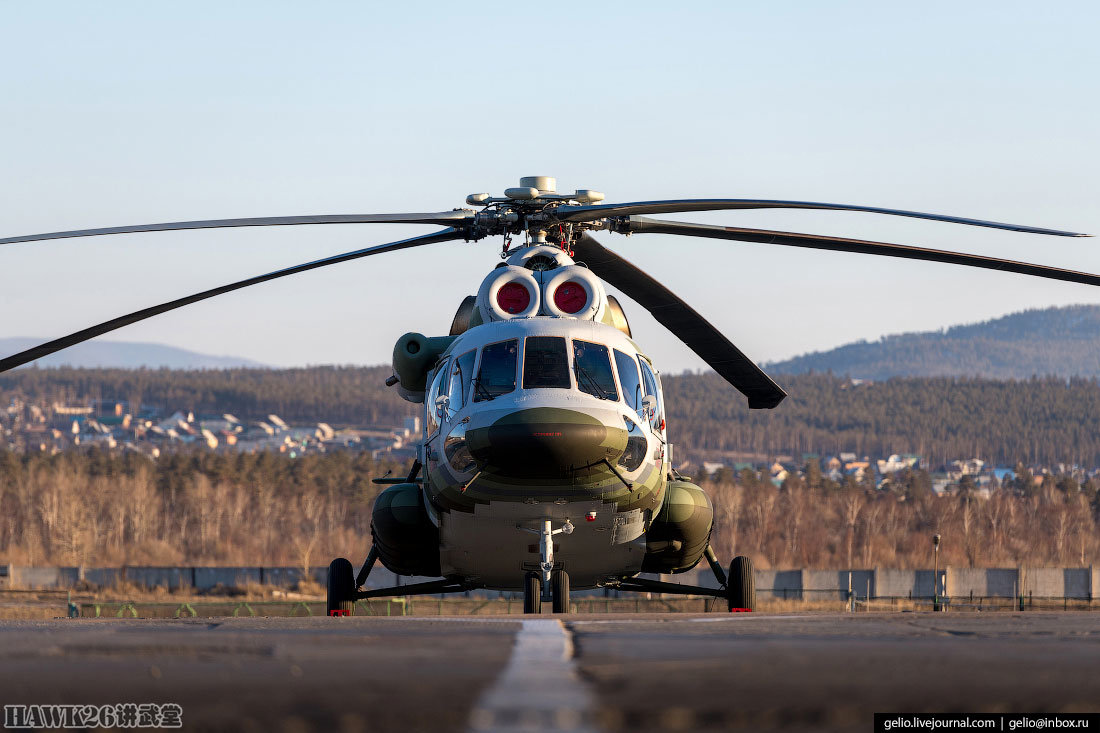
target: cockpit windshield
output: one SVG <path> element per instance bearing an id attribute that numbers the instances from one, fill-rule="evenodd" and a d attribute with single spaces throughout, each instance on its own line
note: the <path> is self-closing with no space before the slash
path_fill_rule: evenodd
<path id="1" fill-rule="evenodd" d="M 565 337 L 526 337 L 524 349 L 523 389 L 546 388 L 563 388 L 567 389 L 571 387 Z"/>
<path id="2" fill-rule="evenodd" d="M 517 350 L 518 342 L 516 338 L 484 346 L 478 376 L 474 384 L 474 402 L 490 400 L 498 396 L 512 392 L 516 389 L 516 372 L 518 364 Z"/>
<path id="3" fill-rule="evenodd" d="M 579 389 L 600 399 L 618 401 L 618 393 L 607 347 L 603 345 L 574 339 L 574 369 Z"/>

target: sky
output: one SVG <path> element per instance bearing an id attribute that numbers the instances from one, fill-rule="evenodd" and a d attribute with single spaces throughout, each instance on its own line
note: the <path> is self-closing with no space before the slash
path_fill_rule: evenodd
<path id="1" fill-rule="evenodd" d="M 524 175 L 556 175 L 559 190 L 597 189 L 611 201 L 699 197 L 795 199 L 910 209 L 1100 234 L 1100 51 L 1095 41 L 1100 5 L 1088 2 L 766 3 L 569 2 L 529 3 L 50 2 L 0 4 L 0 236 L 103 226 L 229 217 L 448 210 L 472 192 L 500 194 Z M 1100 302 L 1100 289 L 955 266 L 711 240 L 602 234 L 600 240 L 666 283 L 759 363 L 903 331 L 930 330 L 1035 307 Z M 246 289 L 124 328 L 103 339 L 157 342 L 211 354 L 242 356 L 275 366 L 388 363 L 395 340 L 405 331 L 445 334 L 458 304 L 498 261 L 499 237 L 472 244 L 439 244 L 327 268 Z M 137 309 L 281 267 L 431 231 L 427 226 L 350 225 L 135 234 L 0 246 L 0 336 L 53 338 Z M 1100 273 L 1100 240 L 1055 238 L 864 214 L 765 210 L 677 215 L 684 220 L 845 236 L 956 250 Z M 704 364 L 635 304 L 623 299 L 635 336 L 665 372 L 702 369 Z"/>

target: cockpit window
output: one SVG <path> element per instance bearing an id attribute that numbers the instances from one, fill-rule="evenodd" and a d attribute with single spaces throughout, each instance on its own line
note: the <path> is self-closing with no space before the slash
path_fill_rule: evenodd
<path id="1" fill-rule="evenodd" d="M 631 409 L 638 410 L 642 395 L 637 363 L 630 355 L 615 349 L 614 355 L 620 383 L 622 387 L 624 401 Z"/>
<path id="2" fill-rule="evenodd" d="M 618 394 L 613 372 L 612 372 L 608 348 L 602 345 L 584 341 L 574 340 L 574 368 L 578 386 L 581 391 L 591 394 L 601 399 L 618 401 Z"/>
<path id="3" fill-rule="evenodd" d="M 456 358 L 453 365 L 449 388 L 449 407 L 452 412 L 460 409 L 468 402 L 469 398 L 475 356 L 477 350 L 471 350 Z"/>
<path id="4" fill-rule="evenodd" d="M 518 364 L 517 350 L 518 344 L 516 338 L 484 346 L 478 376 L 474 383 L 474 401 L 478 402 L 492 399 L 498 396 L 514 391 L 516 386 L 516 372 Z"/>
<path id="5" fill-rule="evenodd" d="M 525 340 L 523 378 L 523 389 L 546 388 L 571 388 L 565 338 L 561 337 L 529 337 Z"/>
<path id="6" fill-rule="evenodd" d="M 644 360 L 640 361 L 645 385 L 645 395 L 657 397 L 657 388 L 655 378 L 648 364 Z"/>
<path id="7" fill-rule="evenodd" d="M 639 362 L 641 367 L 645 388 L 646 396 L 653 396 L 657 402 L 656 408 L 651 418 L 651 425 L 653 429 L 658 431 L 663 430 L 663 406 L 659 386 L 655 375 L 647 362 L 640 359 Z"/>
<path id="8" fill-rule="evenodd" d="M 438 366 L 426 398 L 427 418 L 427 432 L 430 436 L 438 429 L 440 421 L 444 418 L 447 410 L 447 405 L 437 405 L 437 399 L 446 392 L 450 364 L 448 360 Z"/>

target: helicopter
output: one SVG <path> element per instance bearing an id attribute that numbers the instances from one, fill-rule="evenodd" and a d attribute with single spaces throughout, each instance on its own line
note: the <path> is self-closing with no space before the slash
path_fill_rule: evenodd
<path id="1" fill-rule="evenodd" d="M 500 258 L 473 295 L 463 297 L 446 336 L 407 333 L 395 343 L 389 385 L 421 409 L 423 432 L 409 475 L 373 479 L 384 486 L 372 509 L 370 552 L 358 571 L 345 557 L 329 563 L 326 604 L 329 616 L 351 615 L 356 600 L 393 595 L 439 594 L 474 590 L 523 591 L 525 613 L 540 613 L 545 600 L 556 614 L 570 611 L 570 589 L 614 588 L 620 590 L 711 596 L 725 600 L 730 611 L 756 608 L 753 562 L 739 555 L 723 566 L 709 544 L 714 512 L 706 492 L 674 468 L 659 369 L 633 336 L 624 308 L 604 285 L 611 285 L 650 313 L 747 399 L 748 409 L 774 409 L 788 396 L 784 389 L 674 292 L 597 240 L 592 233 L 667 234 L 914 259 L 983 268 L 1098 286 L 1100 276 L 1028 263 L 920 247 L 827 236 L 654 219 L 646 215 L 720 210 L 797 209 L 862 212 L 1061 237 L 1091 236 L 1079 233 L 879 207 L 763 199 L 689 199 L 604 203 L 603 193 L 587 188 L 559 194 L 552 176 L 528 176 L 498 197 L 479 192 L 466 197 L 466 207 L 427 213 L 293 216 L 191 221 L 56 232 L 0 239 L 0 245 L 66 238 L 145 232 L 235 227 L 386 223 L 437 225 L 444 228 L 428 234 L 365 248 L 270 272 L 133 312 L 0 359 L 0 372 L 16 368 L 68 347 L 153 316 L 252 285 L 361 258 L 438 243 L 503 237 Z M 711 588 L 640 577 L 685 572 L 706 559 L 719 585 Z M 439 578 L 392 588 L 363 588 L 378 562 L 395 574 Z"/>

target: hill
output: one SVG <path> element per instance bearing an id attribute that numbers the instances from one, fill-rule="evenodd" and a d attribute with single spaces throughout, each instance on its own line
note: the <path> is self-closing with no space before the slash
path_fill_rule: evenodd
<path id="1" fill-rule="evenodd" d="M 96 340 L 79 344 L 36 361 L 39 367 L 118 368 L 222 369 L 236 367 L 264 367 L 261 363 L 245 358 L 230 356 L 214 356 L 156 343 L 101 341 Z M 0 354 L 14 354 L 50 340 L 43 338 L 16 337 L 12 338 L 0 338 Z"/>
<path id="2" fill-rule="evenodd" d="M 828 351 L 809 353 L 789 360 L 767 364 L 767 371 L 782 374 L 831 373 L 867 379 L 881 380 L 897 376 L 975 376 L 1000 379 L 1026 379 L 1032 376 L 1100 377 L 1100 305 L 1077 305 L 1024 311 L 980 323 L 954 326 L 945 330 L 884 336 L 876 341 L 850 343 Z"/>

